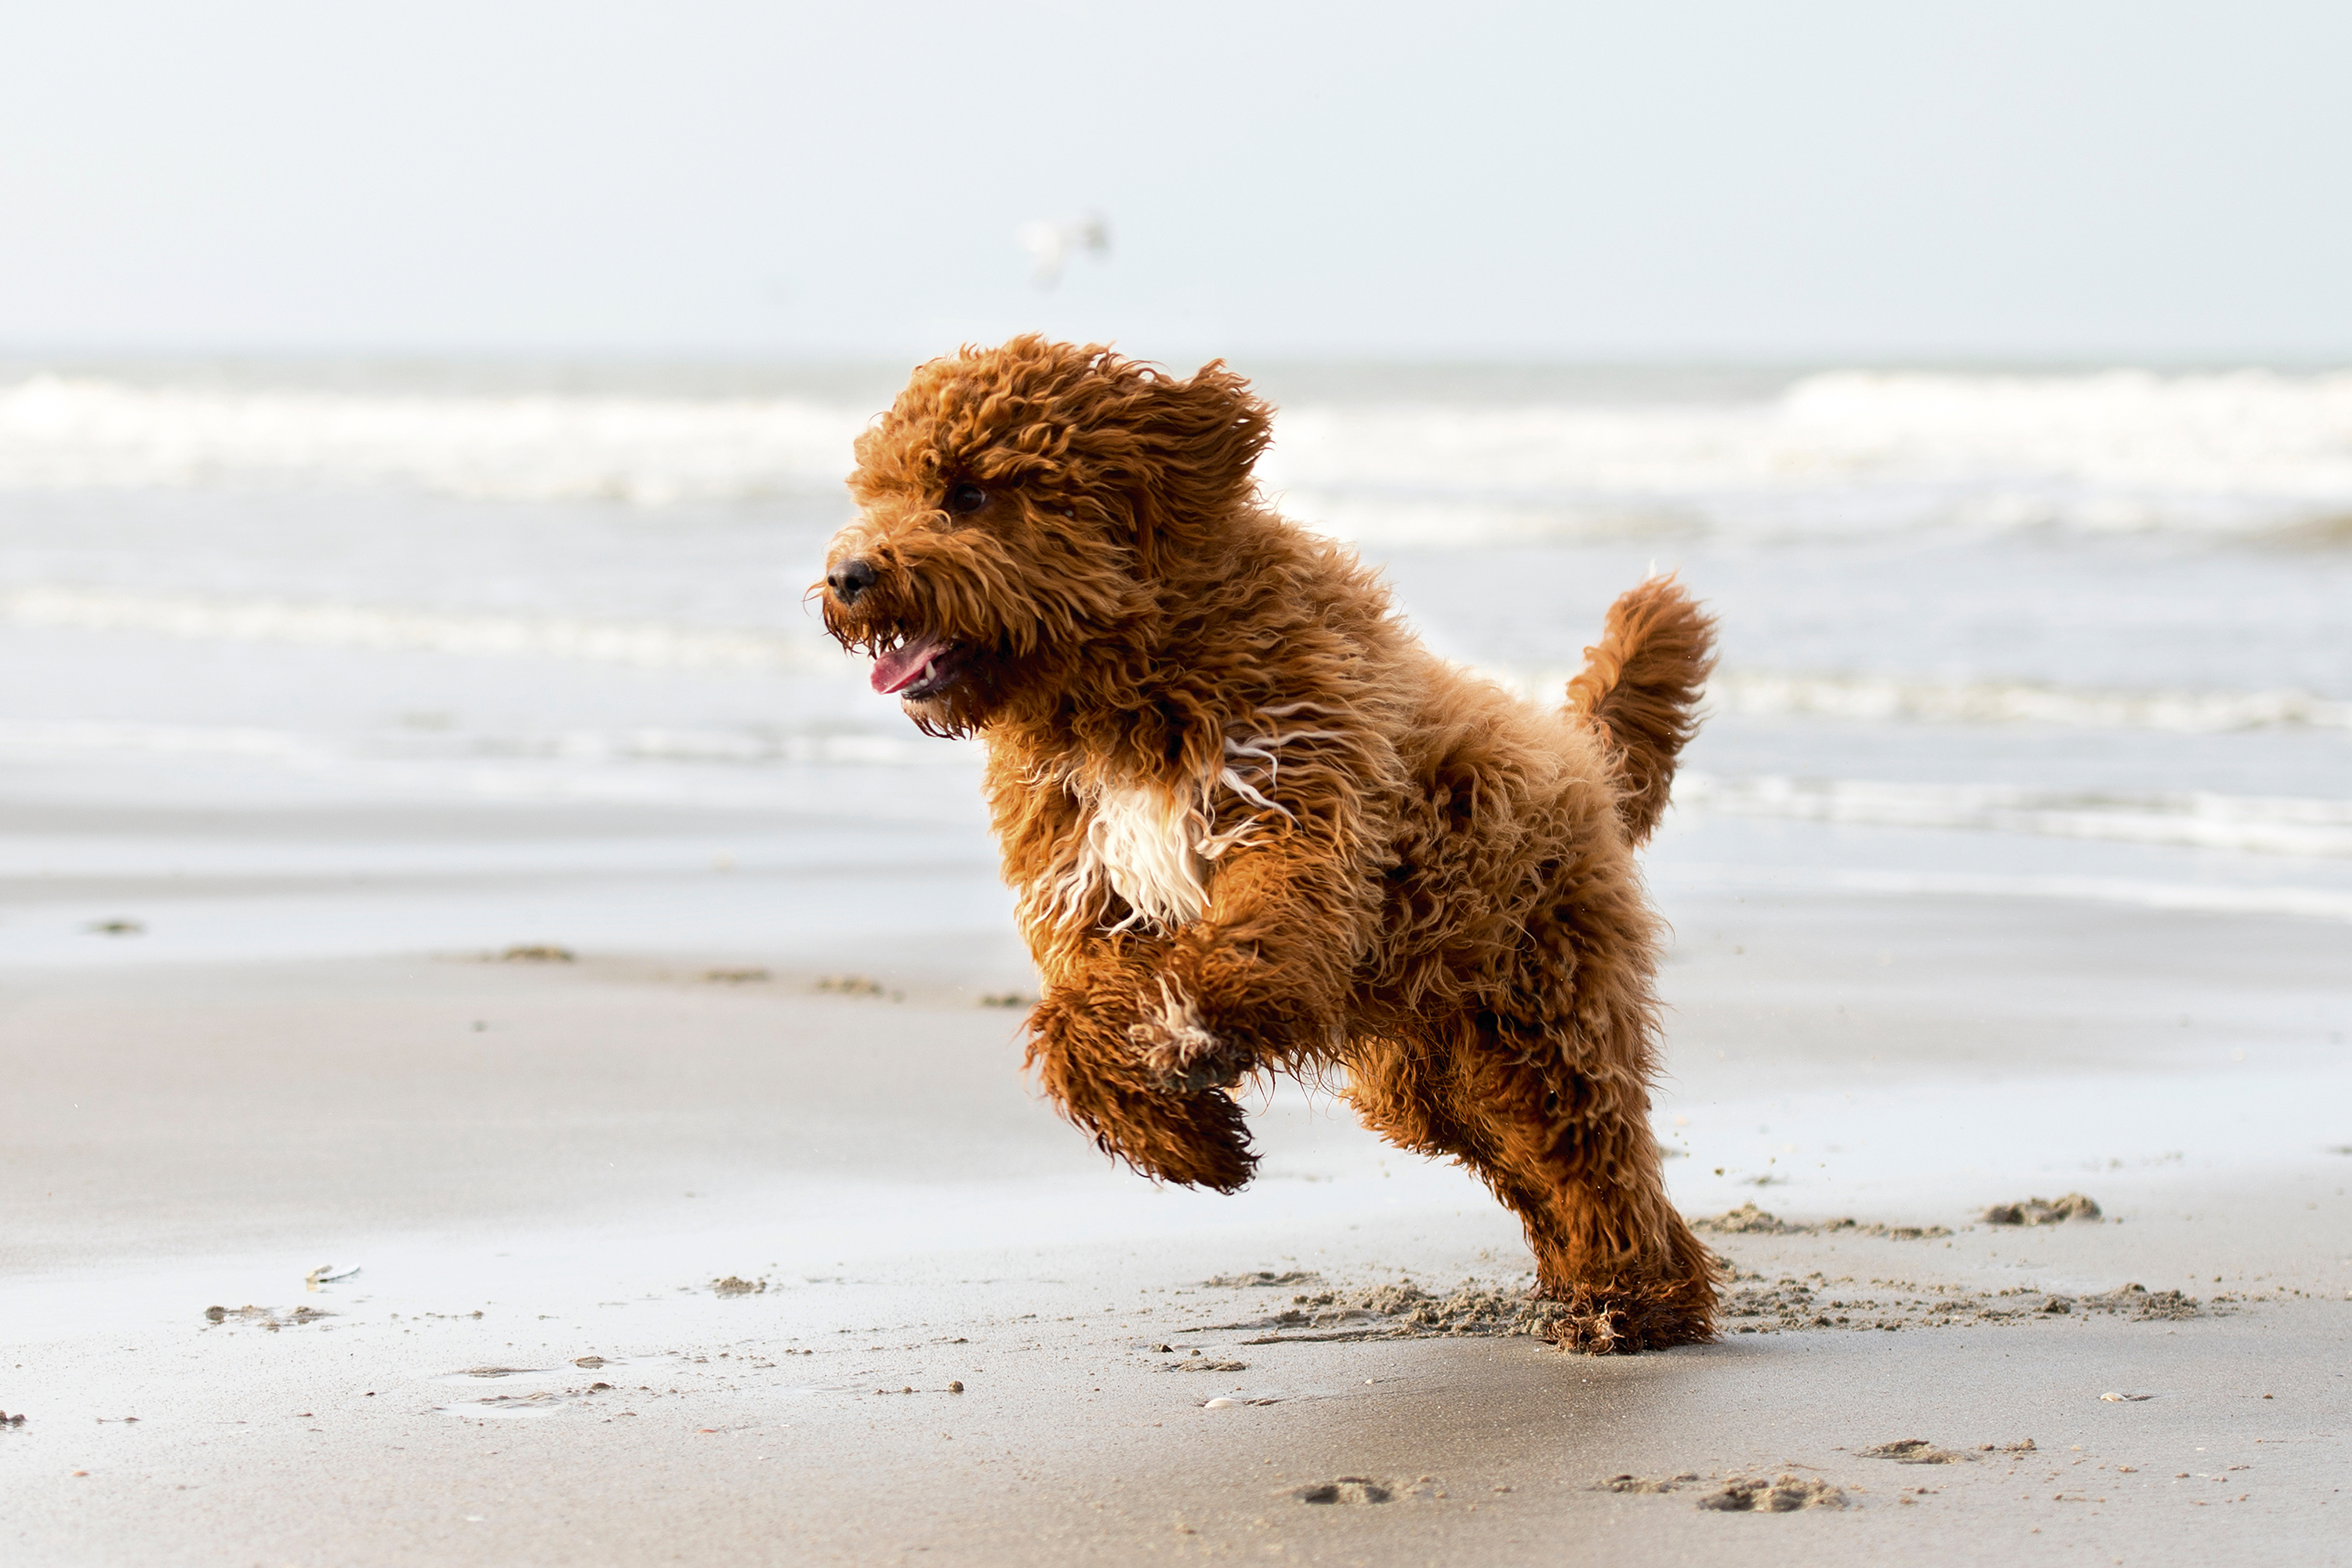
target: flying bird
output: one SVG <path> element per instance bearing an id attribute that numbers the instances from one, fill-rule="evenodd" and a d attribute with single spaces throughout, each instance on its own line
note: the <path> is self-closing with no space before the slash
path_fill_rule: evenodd
<path id="1" fill-rule="evenodd" d="M 1057 284 L 1069 259 L 1077 254 L 1108 255 L 1109 247 L 1108 224 L 1099 215 L 1090 214 L 1073 218 L 1032 221 L 1020 226 L 1015 237 L 1033 261 L 1033 280 L 1041 288 L 1050 289 Z"/>

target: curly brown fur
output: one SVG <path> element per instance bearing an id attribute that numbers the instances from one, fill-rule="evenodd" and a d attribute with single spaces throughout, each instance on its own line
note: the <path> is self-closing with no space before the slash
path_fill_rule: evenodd
<path id="1" fill-rule="evenodd" d="M 1220 363 L 1181 381 L 1108 352 L 1025 338 L 927 363 L 856 447 L 859 517 L 833 542 L 819 594 L 831 635 L 876 656 L 874 679 L 929 732 L 978 734 L 987 747 L 985 789 L 1020 921 L 1046 987 L 1029 1021 L 1028 1061 L 1056 1104 L 1107 1151 L 1152 1176 L 1231 1192 L 1255 1163 L 1232 1087 L 1252 1073 L 1339 1069 L 1361 1116 L 1392 1142 L 1466 1163 L 1524 1222 L 1542 1292 L 1570 1306 L 1562 1342 L 1590 1350 L 1635 1350 L 1713 1337 L 1715 1265 L 1667 1200 L 1647 1115 L 1658 1021 L 1653 984 L 1659 934 L 1632 854 L 1657 823 L 1710 658 L 1711 623 L 1671 580 L 1647 582 L 1620 599 L 1565 708 L 1546 712 L 1430 654 L 1393 615 L 1384 588 L 1349 552 L 1289 524 L 1260 503 L 1250 470 L 1270 437 L 1271 410 Z"/>

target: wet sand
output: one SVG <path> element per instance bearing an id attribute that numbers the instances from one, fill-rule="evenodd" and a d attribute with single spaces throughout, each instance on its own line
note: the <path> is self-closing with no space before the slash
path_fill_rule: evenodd
<path id="1" fill-rule="evenodd" d="M 1526 1252 L 1502 1211 L 1458 1173 L 1386 1150 L 1329 1104 L 1285 1089 L 1264 1108 L 1265 1177 L 1237 1199 L 1158 1189 L 1108 1165 L 1027 1092 L 1003 996 L 1031 983 L 984 921 L 940 931 L 843 986 L 837 948 L 579 949 L 573 962 L 442 956 L 163 963 L 121 939 L 100 962 L 18 963 L 5 972 L 1 1408 L 0 1542 L 22 1563 L 1119 1562 L 1224 1557 L 1323 1563 L 2211 1561 L 2344 1562 L 2352 1436 L 2352 1132 L 2339 925 L 1979 900 L 1765 897 L 1679 882 L 1670 862 L 1659 880 L 1676 929 L 1672 1071 L 1657 1110 L 1676 1198 L 1696 1215 L 1754 1205 L 1800 1228 L 1711 1234 L 1736 1275 L 1721 1344 L 1596 1361 L 1423 1309 L 1472 1280 L 1507 1295 L 1526 1283 Z M 1990 1226 L 1984 1207 L 2082 1190 L 2102 1220 Z M 1864 1451 L 1915 1439 L 1949 1460 L 1913 1464 Z"/>

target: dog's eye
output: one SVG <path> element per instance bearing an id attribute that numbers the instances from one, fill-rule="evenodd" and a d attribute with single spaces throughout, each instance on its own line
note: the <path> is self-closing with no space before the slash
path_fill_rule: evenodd
<path id="1" fill-rule="evenodd" d="M 988 495 L 978 486 L 968 482 L 956 485 L 949 490 L 946 500 L 948 510 L 958 514 L 969 514 L 976 511 L 986 504 Z"/>

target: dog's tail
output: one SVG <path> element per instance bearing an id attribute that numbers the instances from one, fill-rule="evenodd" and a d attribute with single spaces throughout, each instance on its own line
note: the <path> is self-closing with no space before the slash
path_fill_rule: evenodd
<path id="1" fill-rule="evenodd" d="M 1696 705 L 1714 662 L 1715 622 L 1671 575 L 1651 578 L 1622 595 L 1609 610 L 1601 643 L 1586 649 L 1587 666 L 1567 686 L 1568 709 L 1592 726 L 1612 755 L 1620 792 L 1616 809 L 1635 845 L 1647 840 L 1665 808 L 1679 752 L 1697 731 Z"/>

